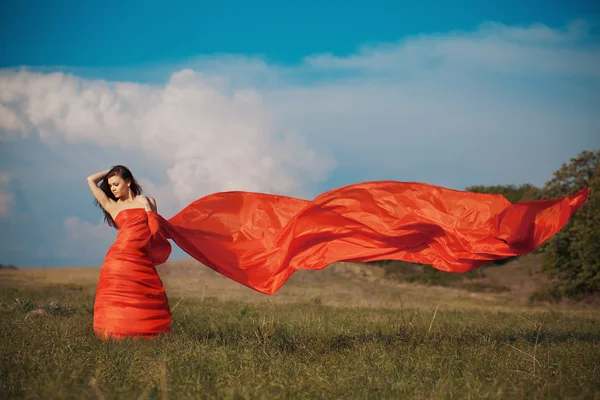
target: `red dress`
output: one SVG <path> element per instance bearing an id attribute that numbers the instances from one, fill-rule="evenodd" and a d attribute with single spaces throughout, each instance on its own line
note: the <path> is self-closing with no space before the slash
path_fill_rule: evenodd
<path id="1" fill-rule="evenodd" d="M 138 208 L 121 210 L 117 215 L 115 221 L 119 229 L 115 242 L 109 249 L 101 269 L 96 292 L 94 311 L 94 330 L 98 336 L 119 338 L 128 336 L 151 337 L 161 333 L 169 333 L 171 324 L 170 309 L 162 282 L 154 267 L 167 261 L 171 251 L 171 246 L 168 240 L 160 234 L 157 214 Z"/>
<path id="2" fill-rule="evenodd" d="M 231 192 L 215 193 L 195 201 L 168 220 L 155 213 L 138 209 L 122 211 L 116 216 L 120 231 L 103 265 L 96 300 L 95 330 L 98 334 L 152 336 L 170 329 L 169 308 L 162 284 L 153 266 L 167 261 L 171 248 L 167 239 L 171 239 L 196 260 L 233 280 L 265 294 L 274 294 L 295 270 L 320 270 L 335 262 L 345 261 L 364 262 L 380 260 L 400 260 L 430 265 L 446 272 L 466 272 L 490 261 L 529 253 L 558 232 L 587 199 L 589 188 L 559 199 L 510 203 L 503 196 L 459 191 L 426 184 L 389 181 L 378 181 L 350 185 L 327 192 L 310 201 L 282 196 L 248 192 Z"/>

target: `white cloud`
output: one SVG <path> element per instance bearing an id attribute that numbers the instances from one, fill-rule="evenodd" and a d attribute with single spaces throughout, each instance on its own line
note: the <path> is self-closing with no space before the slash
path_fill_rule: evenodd
<path id="1" fill-rule="evenodd" d="M 143 152 L 149 163 L 162 165 L 167 172 L 173 193 L 183 204 L 213 191 L 231 190 L 275 191 L 288 194 L 300 194 L 302 189 L 293 176 L 303 175 L 305 182 L 316 176 L 318 180 L 330 166 L 329 161 L 317 157 L 312 149 L 297 143 L 290 148 L 286 136 L 272 125 L 271 116 L 263 104 L 261 94 L 255 90 L 238 90 L 230 95 L 219 91 L 204 80 L 202 75 L 188 69 L 173 74 L 167 85 L 160 87 L 140 84 L 90 81 L 62 73 L 42 74 L 27 72 L 6 72 L 0 76 L 0 85 L 3 89 L 0 98 L 4 106 L 14 113 L 18 112 L 39 132 L 42 139 L 49 143 L 64 141 L 68 143 L 89 142 L 108 149 L 115 148 Z M 13 130 L 14 122 L 8 119 L 0 122 L 0 129 Z M 315 160 L 308 165 L 306 159 Z"/>
<path id="2" fill-rule="evenodd" d="M 335 56 L 331 54 L 322 54 L 312 55 L 306 58 L 306 64 L 313 68 L 325 70 L 350 70 L 366 74 L 384 74 L 388 79 L 390 74 L 406 78 L 406 74 L 422 76 L 434 71 L 449 70 L 464 72 L 499 72 L 513 74 L 561 76 L 600 77 L 600 47 L 597 41 L 590 43 L 586 39 L 591 26 L 580 21 L 571 24 L 564 30 L 553 29 L 541 24 L 535 24 L 526 28 L 508 26 L 496 23 L 485 23 L 476 32 L 455 32 L 447 34 L 413 36 L 394 44 L 374 44 L 361 47 L 358 53 L 347 56 Z"/>
<path id="3" fill-rule="evenodd" d="M 600 117 L 598 113 L 600 81 L 600 41 L 589 34 L 589 26 L 577 21 L 562 31 L 537 24 L 527 28 L 485 23 L 477 32 L 415 36 L 398 43 L 366 46 L 357 53 L 346 56 L 311 55 L 299 69 L 303 74 L 321 77 L 313 85 L 295 85 L 269 91 L 265 97 L 275 110 L 279 126 L 293 126 L 304 134 L 310 144 L 319 140 L 322 147 L 333 149 L 341 168 L 370 179 L 385 177 L 403 180 L 424 180 L 461 189 L 470 184 L 543 183 L 556 168 L 582 150 L 600 146 Z"/>
<path id="4" fill-rule="evenodd" d="M 2 129 L 0 131 L 0 139 L 27 138 L 29 131 L 25 122 L 17 113 L 16 111 L 0 103 L 0 121 Z"/>
<path id="5" fill-rule="evenodd" d="M 533 23 L 526 27 L 520 26 L 508 26 L 503 24 L 492 22 L 486 22 L 481 25 L 480 31 L 487 36 L 495 36 L 503 38 L 503 40 L 509 40 L 533 43 L 548 43 L 555 44 L 576 43 L 586 38 L 595 25 L 585 20 L 580 19 L 569 22 L 563 29 L 550 28 L 546 25 L 539 23 Z"/>

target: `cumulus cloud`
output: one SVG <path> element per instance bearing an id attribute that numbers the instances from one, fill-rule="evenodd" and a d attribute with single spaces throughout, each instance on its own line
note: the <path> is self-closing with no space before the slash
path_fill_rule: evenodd
<path id="1" fill-rule="evenodd" d="M 0 103 L 0 118 L 1 124 L 0 135 L 0 139 L 5 139 L 26 138 L 29 132 L 27 125 L 23 118 L 18 115 L 16 111 Z"/>
<path id="2" fill-rule="evenodd" d="M 227 190 L 275 191 L 288 194 L 299 194 L 302 188 L 294 178 L 301 175 L 308 181 L 312 178 L 320 179 L 331 165 L 330 161 L 317 156 L 313 150 L 297 142 L 290 146 L 289 138 L 272 125 L 272 117 L 264 105 L 260 93 L 255 90 L 238 90 L 230 94 L 221 92 L 209 84 L 199 73 L 186 69 L 173 74 L 169 82 L 162 87 L 133 83 L 90 81 L 71 75 L 61 73 L 41 74 L 24 71 L 3 73 L 0 77 L 1 94 L 0 99 L 7 113 L 11 112 L 12 118 L 2 119 L 0 129 L 13 132 L 19 127 L 17 113 L 38 131 L 42 140 L 51 143 L 62 140 L 68 143 L 88 142 L 103 148 L 116 148 L 142 152 L 149 163 L 162 165 L 167 172 L 173 193 L 183 204 L 211 192 Z M 306 163 L 307 158 L 314 162 Z"/>

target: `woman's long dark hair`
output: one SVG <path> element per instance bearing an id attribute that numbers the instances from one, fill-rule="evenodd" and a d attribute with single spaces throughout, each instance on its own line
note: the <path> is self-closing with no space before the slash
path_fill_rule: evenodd
<path id="1" fill-rule="evenodd" d="M 117 199 L 111 191 L 108 183 L 108 179 L 113 176 L 119 176 L 131 185 L 129 187 L 134 197 L 142 193 L 142 187 L 137 182 L 128 168 L 121 165 L 117 165 L 112 167 L 101 182 L 100 185 L 101 190 L 112 200 L 117 201 Z M 103 210 L 105 216 L 104 220 L 112 227 L 118 229 L 117 225 L 110 214 L 105 210 L 102 207 L 97 200 L 94 201 L 95 205 Z"/>

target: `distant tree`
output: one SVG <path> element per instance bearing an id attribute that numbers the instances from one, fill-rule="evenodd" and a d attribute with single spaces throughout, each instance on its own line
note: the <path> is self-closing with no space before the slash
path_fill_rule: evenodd
<path id="1" fill-rule="evenodd" d="M 551 286 L 543 293 L 537 293 L 533 298 L 558 300 L 564 296 L 571 299 L 580 300 L 589 295 L 600 293 L 600 150 L 581 152 L 578 156 L 565 163 L 553 174 L 553 178 L 547 182 L 542 189 L 530 184 L 514 185 L 497 185 L 489 186 L 479 185 L 467 187 L 465 191 L 502 195 L 512 203 L 522 201 L 550 199 L 570 195 L 586 187 L 590 187 L 590 194 L 586 203 L 571 219 L 567 225 L 551 239 L 535 251 L 544 254 L 544 264 L 543 269 L 551 279 Z M 413 274 L 408 263 L 392 262 L 383 265 L 387 273 Z M 518 257 L 510 257 L 505 259 L 492 261 L 489 265 L 500 265 Z M 437 282 L 436 271 L 432 271 L 430 282 Z"/>
<path id="2" fill-rule="evenodd" d="M 579 300 L 588 295 L 600 292 L 600 150 L 582 152 L 568 163 L 563 164 L 559 170 L 555 171 L 551 180 L 547 182 L 544 188 L 544 198 L 554 198 L 568 195 L 586 187 L 590 187 L 590 194 L 587 202 L 573 217 L 565 227 L 543 246 L 545 254 L 544 269 L 552 279 L 552 284 L 547 293 L 549 297 L 557 300 L 563 297 Z"/>
<path id="3" fill-rule="evenodd" d="M 491 194 L 498 194 L 503 195 L 506 199 L 512 203 L 515 203 L 520 201 L 535 200 L 539 199 L 543 196 L 542 189 L 527 183 L 519 186 L 511 185 L 497 185 L 489 186 L 479 185 L 467 187 L 466 191 Z"/>

